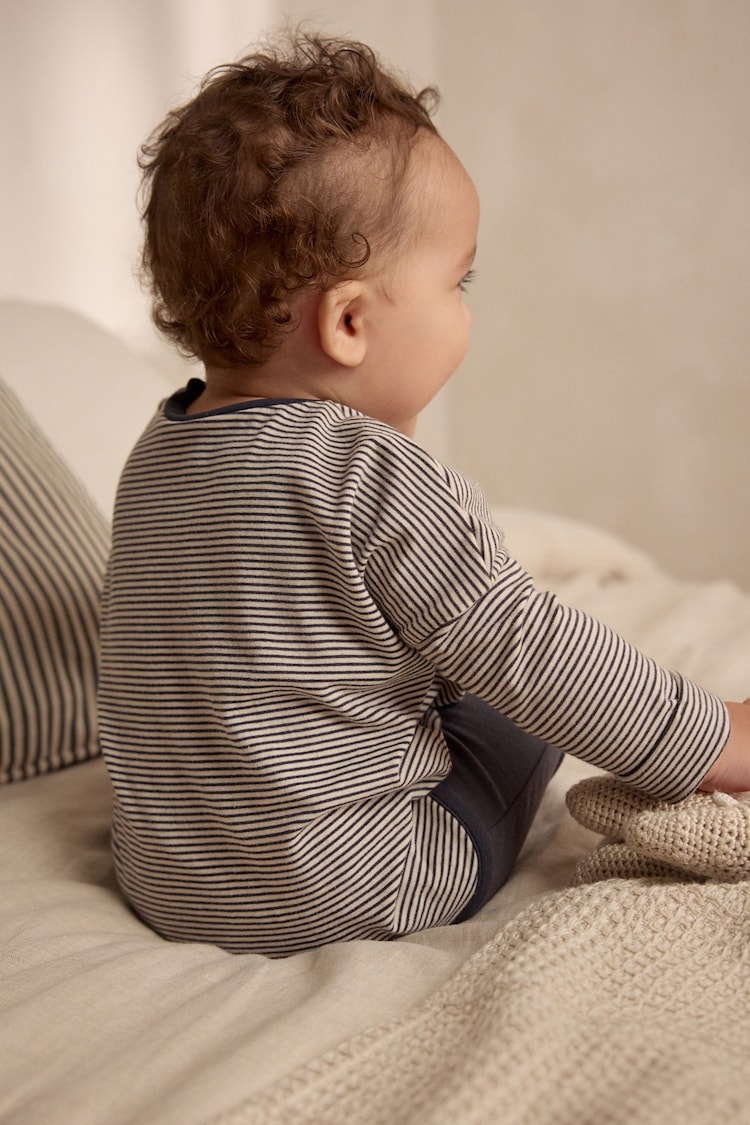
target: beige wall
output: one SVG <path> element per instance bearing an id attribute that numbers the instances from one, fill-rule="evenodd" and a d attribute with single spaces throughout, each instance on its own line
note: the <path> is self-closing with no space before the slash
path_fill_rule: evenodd
<path id="1" fill-rule="evenodd" d="M 472 352 L 449 390 L 452 462 L 481 481 L 494 501 L 566 513 L 614 530 L 645 547 L 676 573 L 691 576 L 729 575 L 750 588 L 750 314 L 750 4 L 735 0 L 491 0 L 461 5 L 439 0 L 442 128 L 475 178 L 483 204 L 477 284 L 469 302 L 476 317 Z"/>

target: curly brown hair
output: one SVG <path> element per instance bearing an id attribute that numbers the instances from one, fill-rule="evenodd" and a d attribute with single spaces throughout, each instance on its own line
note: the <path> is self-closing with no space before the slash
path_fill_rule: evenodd
<path id="1" fill-rule="evenodd" d="M 288 47 L 269 48 L 211 71 L 190 103 L 172 111 L 141 149 L 144 224 L 143 274 L 153 294 L 153 321 L 185 353 L 213 366 L 230 367 L 261 363 L 294 324 L 290 297 L 302 288 L 324 287 L 365 267 L 375 246 L 380 251 L 403 241 L 406 210 L 404 180 L 414 139 L 421 129 L 437 134 L 430 116 L 438 100 L 433 87 L 416 93 L 384 69 L 375 53 L 364 44 L 304 34 L 293 37 Z"/>

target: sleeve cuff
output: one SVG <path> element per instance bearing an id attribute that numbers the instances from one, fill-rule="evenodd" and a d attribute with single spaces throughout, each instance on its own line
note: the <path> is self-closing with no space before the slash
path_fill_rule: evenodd
<path id="1" fill-rule="evenodd" d="M 730 731 L 729 714 L 723 702 L 691 681 L 673 672 L 672 674 L 680 686 L 680 700 L 669 726 L 652 752 L 631 771 L 616 774 L 626 783 L 643 790 L 660 799 L 672 802 L 680 801 L 693 793 L 704 779 L 726 744 Z"/>

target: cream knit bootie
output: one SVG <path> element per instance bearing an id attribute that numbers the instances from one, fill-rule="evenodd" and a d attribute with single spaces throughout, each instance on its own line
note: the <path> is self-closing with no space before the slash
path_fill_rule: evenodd
<path id="1" fill-rule="evenodd" d="M 588 883 L 603 879 L 634 877 L 660 878 L 685 882 L 702 882 L 708 879 L 724 882 L 735 882 L 750 879 L 750 800 L 747 795 L 736 797 L 721 793 L 697 793 L 676 804 L 670 804 L 645 795 L 609 776 L 584 779 L 571 788 L 566 796 L 566 803 L 573 817 L 583 826 L 610 838 L 578 864 L 574 877 L 574 884 Z"/>

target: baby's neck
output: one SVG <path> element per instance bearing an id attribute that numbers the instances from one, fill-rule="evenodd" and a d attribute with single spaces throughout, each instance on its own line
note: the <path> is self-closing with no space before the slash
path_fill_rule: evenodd
<path id="1" fill-rule="evenodd" d="M 287 380 L 276 379 L 260 368 L 208 368 L 205 373 L 206 388 L 196 401 L 188 408 L 188 413 L 198 413 L 234 405 L 243 402 L 269 398 L 315 398 L 308 388 L 292 387 Z"/>
<path id="2" fill-rule="evenodd" d="M 329 381 L 324 357 L 319 357 L 314 346 L 305 345 L 296 331 L 261 364 L 231 367 L 218 367 L 207 364 L 205 370 L 206 389 L 193 406 L 194 412 L 234 405 L 240 402 L 274 398 L 317 399 L 329 397 L 324 391 Z"/>

